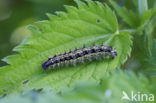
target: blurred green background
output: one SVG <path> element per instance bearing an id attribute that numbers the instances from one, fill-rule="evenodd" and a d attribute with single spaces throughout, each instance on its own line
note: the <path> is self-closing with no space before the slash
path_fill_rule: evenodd
<path id="1" fill-rule="evenodd" d="M 12 54 L 12 49 L 17 45 L 23 40 L 25 36 L 29 35 L 32 33 L 25 27 L 28 25 L 32 23 L 37 21 L 42 20 L 48 19 L 45 14 L 48 13 L 53 13 L 56 11 L 64 10 L 63 5 L 75 5 L 73 1 L 74 0 L 0 0 L 0 59 L 1 59 L 8 55 Z M 1 61 L 0 62 L 0 66 L 6 65 L 5 64 L 5 62 Z"/>

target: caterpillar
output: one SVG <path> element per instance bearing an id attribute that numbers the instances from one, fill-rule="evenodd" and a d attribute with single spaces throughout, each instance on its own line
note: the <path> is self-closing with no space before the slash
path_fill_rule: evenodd
<path id="1" fill-rule="evenodd" d="M 104 46 L 103 43 L 99 46 L 98 46 L 94 44 L 90 47 L 86 47 L 85 45 L 81 48 L 77 49 L 76 47 L 75 50 L 71 51 L 71 49 L 69 52 L 65 52 L 61 54 L 56 55 L 52 56 L 54 57 L 48 58 L 48 60 L 43 63 L 42 66 L 44 70 L 48 70 L 51 65 L 54 68 L 62 66 L 66 66 L 70 65 L 75 66 L 79 63 L 84 63 L 85 61 L 89 61 L 89 62 L 93 60 L 100 60 L 104 58 L 110 58 L 114 59 L 115 56 L 117 56 L 117 51 L 113 48 L 111 47 L 113 46 Z"/>

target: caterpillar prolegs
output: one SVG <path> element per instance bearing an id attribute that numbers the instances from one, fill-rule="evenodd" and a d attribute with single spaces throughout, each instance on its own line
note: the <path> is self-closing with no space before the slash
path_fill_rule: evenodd
<path id="1" fill-rule="evenodd" d="M 98 46 L 93 44 L 91 47 L 82 46 L 84 47 L 77 49 L 76 47 L 76 49 L 72 51 L 70 50 L 69 52 L 65 52 L 61 54 L 56 55 L 52 56 L 54 57 L 48 58 L 48 60 L 43 63 L 42 66 L 44 70 L 48 70 L 51 65 L 53 68 L 57 68 L 58 67 L 72 65 L 70 66 L 75 66 L 79 63 L 83 63 L 87 61 L 92 62 L 90 61 L 96 60 L 100 60 L 104 58 L 114 59 L 115 56 L 117 56 L 117 51 L 113 48 L 111 47 L 113 46 L 104 46 L 102 42 L 102 45 Z"/>

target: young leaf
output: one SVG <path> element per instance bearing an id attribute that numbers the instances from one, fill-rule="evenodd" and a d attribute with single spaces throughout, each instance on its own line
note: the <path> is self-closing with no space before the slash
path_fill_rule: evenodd
<path id="1" fill-rule="evenodd" d="M 117 12 L 119 16 L 123 19 L 123 21 L 130 25 L 131 27 L 136 28 L 138 27 L 140 23 L 139 16 L 139 15 L 131 10 L 129 10 L 125 7 L 120 7 L 120 6 L 115 3 L 117 2 L 111 1 L 110 2 Z"/>
<path id="2" fill-rule="evenodd" d="M 143 30 L 144 29 L 147 24 L 148 26 L 148 24 L 151 19 L 155 14 L 156 12 L 155 8 L 152 8 L 148 10 L 142 10 L 143 8 L 142 6 L 148 5 L 146 3 L 144 4 L 139 4 L 140 7 L 139 8 L 138 6 L 140 13 L 141 11 L 140 16 L 138 12 L 134 12 L 131 10 L 129 10 L 125 7 L 121 7 L 114 2 L 115 1 L 110 1 L 112 5 L 115 9 L 120 17 L 122 18 L 124 22 L 128 24 L 133 28 L 140 30 Z M 142 0 L 138 0 L 141 1 L 142 1 Z M 145 1 L 147 0 L 144 0 Z"/>
<path id="3" fill-rule="evenodd" d="M 80 1 L 76 1 L 78 5 L 78 8 L 71 6 L 65 6 L 67 13 L 63 12 L 56 12 L 57 15 L 47 14 L 50 20 L 41 21 L 27 27 L 34 33 L 30 37 L 26 38 L 21 44 L 13 49 L 20 54 L 9 56 L 4 59 L 10 65 L 0 68 L 0 94 L 8 92 L 15 90 L 21 90 L 24 86 L 24 88 L 29 86 L 35 88 L 44 88 L 45 86 L 49 86 L 53 88 L 58 91 L 60 91 L 67 87 L 71 87 L 77 82 L 83 80 L 91 80 L 99 83 L 101 77 L 111 71 L 118 67 L 126 61 L 128 55 L 130 55 L 132 42 L 131 39 L 130 32 L 126 31 L 118 31 L 118 25 L 116 17 L 113 11 L 109 7 L 98 2 L 94 2 L 90 0 L 87 0 L 87 4 Z M 104 60 L 100 62 L 93 62 L 80 65 L 77 65 L 77 67 L 63 67 L 57 70 L 50 72 L 51 71 L 45 72 L 41 66 L 41 65 L 48 57 L 53 55 L 62 53 L 66 51 L 73 50 L 77 47 L 78 48 L 82 47 L 84 43 L 89 46 L 94 42 L 99 45 L 100 45 L 103 41 L 105 45 L 114 47 L 118 53 L 118 55 L 115 59 L 111 60 Z"/>

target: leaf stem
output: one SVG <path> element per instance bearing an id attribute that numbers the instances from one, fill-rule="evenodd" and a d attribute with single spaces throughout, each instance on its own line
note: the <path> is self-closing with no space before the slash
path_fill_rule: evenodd
<path id="1" fill-rule="evenodd" d="M 138 0 L 138 9 L 139 15 L 141 15 L 146 11 L 148 10 L 148 4 L 147 0 Z"/>
<path id="2" fill-rule="evenodd" d="M 137 32 L 137 30 L 135 29 L 123 29 L 119 31 L 126 31 Z"/>

